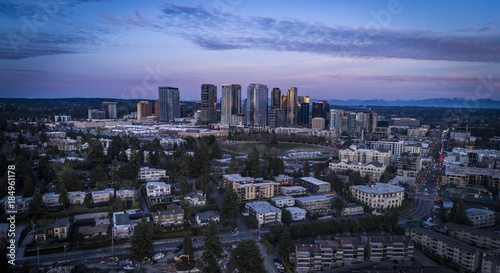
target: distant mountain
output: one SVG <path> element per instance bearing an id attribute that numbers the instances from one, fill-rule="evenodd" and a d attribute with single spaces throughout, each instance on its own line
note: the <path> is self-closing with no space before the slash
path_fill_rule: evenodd
<path id="1" fill-rule="evenodd" d="M 469 100 L 458 98 L 449 99 L 447 98 L 436 98 L 434 99 L 412 100 L 384 100 L 380 99 L 362 100 L 353 99 L 349 100 L 332 100 L 334 99 L 328 101 L 330 105 L 349 106 L 358 106 L 362 105 L 369 106 L 409 106 L 432 107 L 459 108 L 467 108 L 496 109 L 500 109 L 500 101 L 488 99 Z"/>

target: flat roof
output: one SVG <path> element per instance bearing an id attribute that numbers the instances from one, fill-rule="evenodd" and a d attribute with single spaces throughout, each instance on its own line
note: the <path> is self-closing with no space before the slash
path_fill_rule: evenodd
<path id="1" fill-rule="evenodd" d="M 303 187 L 301 186 L 284 186 L 280 188 L 283 189 L 291 191 L 300 190 L 305 190 L 303 191 L 307 190 Z"/>
<path id="2" fill-rule="evenodd" d="M 349 187 L 366 193 L 379 194 L 384 194 L 393 193 L 404 192 L 404 188 L 403 187 L 382 183 L 375 183 L 375 185 L 363 185 L 351 186 Z"/>
<path id="3" fill-rule="evenodd" d="M 300 179 L 309 183 L 316 185 L 322 185 L 326 184 L 330 185 L 330 183 L 317 179 L 313 177 L 301 177 Z"/>
<path id="4" fill-rule="evenodd" d="M 295 199 L 294 197 L 290 196 L 279 196 L 277 197 L 272 197 L 271 199 L 272 201 L 279 200 L 286 200 Z"/>
<path id="5" fill-rule="evenodd" d="M 462 250 L 466 251 L 470 253 L 476 253 L 474 252 L 478 251 L 481 253 L 487 252 L 486 251 L 470 245 L 461 241 L 455 239 L 443 234 L 427 229 L 419 227 L 416 227 L 411 229 L 411 231 L 416 233 L 425 235 L 439 241 L 443 242 L 452 247 L 456 247 Z"/>
<path id="6" fill-rule="evenodd" d="M 464 225 L 460 225 L 452 222 L 443 223 L 445 227 L 451 230 L 462 231 L 468 232 L 473 234 L 491 238 L 500 241 L 500 234 L 490 231 L 482 229 L 478 229 L 468 226 Z"/>
<path id="7" fill-rule="evenodd" d="M 489 215 L 494 214 L 494 212 L 486 209 L 471 208 L 466 210 L 467 216 L 474 216 Z"/>
<path id="8" fill-rule="evenodd" d="M 245 205 L 253 209 L 255 212 L 260 214 L 261 213 L 276 212 L 281 211 L 280 209 L 273 206 L 268 202 L 266 201 L 253 201 L 255 202 L 250 202 Z"/>
<path id="9" fill-rule="evenodd" d="M 299 197 L 295 199 L 302 202 L 306 202 L 315 201 L 323 200 L 327 199 L 329 200 L 331 199 L 323 195 L 315 195 L 313 196 Z"/>
<path id="10" fill-rule="evenodd" d="M 288 208 L 284 208 L 292 213 L 304 213 L 304 215 L 307 211 L 301 208 L 297 207 L 286 207 Z"/>

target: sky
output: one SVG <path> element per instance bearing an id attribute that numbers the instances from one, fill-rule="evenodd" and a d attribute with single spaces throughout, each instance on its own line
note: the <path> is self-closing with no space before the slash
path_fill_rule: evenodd
<path id="1" fill-rule="evenodd" d="M 437 98 L 500 99 L 500 1 L 431 1 L 415 0 L 345 1 L 278 1 L 244 0 L 172 1 L 82 0 L 0 1 L 0 97 L 22 98 L 100 97 L 126 99 L 158 99 L 158 86 L 179 87 L 181 100 L 200 100 L 200 86 L 205 83 L 218 85 L 219 98 L 221 84 L 242 84 L 242 98 L 246 97 L 246 86 L 251 83 L 266 84 L 270 90 L 277 86 L 284 94 L 291 87 L 297 87 L 299 96 L 308 96 L 312 99 L 368 99 L 403 100 Z"/>

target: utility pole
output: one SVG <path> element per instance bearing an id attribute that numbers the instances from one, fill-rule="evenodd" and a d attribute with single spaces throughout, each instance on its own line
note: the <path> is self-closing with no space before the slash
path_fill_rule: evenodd
<path id="1" fill-rule="evenodd" d="M 40 267 L 39 252 L 39 246 L 37 243 L 37 258 L 38 260 L 37 265 L 39 269 Z"/>

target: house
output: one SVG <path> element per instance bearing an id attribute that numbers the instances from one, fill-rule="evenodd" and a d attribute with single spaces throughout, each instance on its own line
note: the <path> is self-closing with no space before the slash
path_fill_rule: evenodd
<path id="1" fill-rule="evenodd" d="M 190 206 L 202 206 L 206 205 L 206 201 L 207 199 L 203 191 L 197 191 L 195 192 L 191 192 L 187 194 L 183 197 L 184 203 Z"/>
<path id="2" fill-rule="evenodd" d="M 37 241 L 41 240 L 58 239 L 66 239 L 68 235 L 70 224 L 69 218 L 61 218 L 63 219 L 59 219 L 52 223 L 47 224 L 43 229 L 40 229 L 36 231 L 35 236 L 35 240 Z"/>
<path id="3" fill-rule="evenodd" d="M 6 215 L 7 214 L 15 214 L 25 212 L 28 210 L 29 206 L 29 202 L 31 201 L 32 197 L 27 197 L 23 198 L 22 196 L 15 196 L 12 200 L 12 197 L 8 196 L 4 196 L 0 201 L 0 202 L 4 209 Z"/>
<path id="4" fill-rule="evenodd" d="M 207 225 L 208 225 L 209 221 L 212 220 L 217 221 L 215 222 L 220 222 L 220 215 L 213 211 L 205 211 L 207 212 L 203 212 L 196 214 L 195 219 L 197 224 L 201 227 Z"/>
<path id="5" fill-rule="evenodd" d="M 109 225 L 104 225 L 100 226 L 81 226 L 78 231 L 78 233 L 82 235 L 83 237 L 87 239 L 90 238 L 97 236 L 103 236 L 107 235 Z"/>
<path id="6" fill-rule="evenodd" d="M 172 204 L 168 205 L 166 210 L 161 210 L 152 213 L 153 220 L 155 224 L 157 224 L 161 225 L 165 227 L 176 226 L 182 225 L 184 222 L 184 211 L 179 205 L 175 204 Z"/>
<path id="7" fill-rule="evenodd" d="M 75 191 L 71 192 L 68 192 L 69 203 L 73 205 L 74 204 L 80 204 L 78 205 L 84 204 L 85 196 L 86 198 L 86 193 L 81 191 Z"/>
<path id="8" fill-rule="evenodd" d="M 93 203 L 95 203 L 108 202 L 112 196 L 113 198 L 114 196 L 114 189 L 111 188 L 100 191 L 93 191 L 91 194 Z"/>
<path id="9" fill-rule="evenodd" d="M 131 221 L 128 214 L 122 211 L 123 212 L 117 212 L 113 213 L 113 221 L 112 234 L 113 238 L 127 238 L 133 235 L 133 230 L 132 226 Z"/>
<path id="10" fill-rule="evenodd" d="M 146 192 L 147 196 L 151 202 L 162 202 L 171 192 L 171 185 L 167 184 L 163 182 L 147 182 L 146 187 Z"/>
<path id="11" fill-rule="evenodd" d="M 290 196 L 277 196 L 279 197 L 275 197 L 271 198 L 271 201 L 273 201 L 277 207 L 281 208 L 285 206 L 290 207 L 291 207 L 295 205 L 295 198 L 294 198 Z"/>
<path id="12" fill-rule="evenodd" d="M 52 193 L 44 193 L 42 197 L 43 202 L 45 203 L 47 207 L 53 207 L 60 206 L 59 199 L 60 194 Z"/>
<path id="13" fill-rule="evenodd" d="M 123 201 L 133 201 L 135 198 L 135 190 L 117 190 L 116 192 L 116 196 L 121 198 L 120 199 Z"/>
<path id="14" fill-rule="evenodd" d="M 288 210 L 291 214 L 292 218 L 292 221 L 300 221 L 305 219 L 307 211 L 301 208 L 295 207 L 288 207 L 284 209 Z"/>

